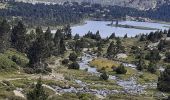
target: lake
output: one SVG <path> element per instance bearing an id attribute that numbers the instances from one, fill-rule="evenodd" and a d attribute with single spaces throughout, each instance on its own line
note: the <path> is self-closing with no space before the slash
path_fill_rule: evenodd
<path id="1" fill-rule="evenodd" d="M 141 33 L 149 33 L 153 31 L 158 31 L 156 30 L 150 30 L 140 29 L 128 28 L 116 27 L 106 25 L 111 23 L 111 21 L 85 21 L 86 24 L 81 25 L 77 26 L 73 26 L 71 27 L 72 31 L 72 33 L 73 35 L 78 34 L 81 36 L 85 35 L 89 31 L 94 32 L 92 33 L 96 33 L 99 29 L 100 34 L 102 38 L 105 38 L 109 36 L 113 33 L 117 34 L 115 35 L 117 36 L 121 36 L 121 37 L 125 35 L 127 33 L 128 36 L 132 37 L 137 35 Z M 154 23 L 148 22 L 144 22 L 128 21 L 120 21 L 122 22 L 118 22 L 120 23 L 118 24 L 125 25 L 140 26 L 152 28 L 156 28 L 162 30 L 169 29 L 164 26 L 170 26 L 170 25 L 166 24 Z M 112 22 L 115 23 L 117 22 Z"/>

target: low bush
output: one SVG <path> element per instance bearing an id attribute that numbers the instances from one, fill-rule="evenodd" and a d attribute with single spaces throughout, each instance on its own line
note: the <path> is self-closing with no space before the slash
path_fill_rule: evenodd
<path id="1" fill-rule="evenodd" d="M 79 70 L 79 66 L 80 67 L 78 63 L 77 62 L 73 62 L 73 63 L 69 65 L 68 69 L 74 69 Z"/>
<path id="2" fill-rule="evenodd" d="M 119 74 L 126 74 L 127 70 L 125 68 L 123 64 L 122 64 L 116 69 L 116 73 Z"/>

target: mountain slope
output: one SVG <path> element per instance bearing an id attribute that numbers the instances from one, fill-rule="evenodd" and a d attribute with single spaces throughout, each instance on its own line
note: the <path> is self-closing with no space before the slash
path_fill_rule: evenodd
<path id="1" fill-rule="evenodd" d="M 142 10 L 146 10 L 151 9 L 157 7 L 161 5 L 169 2 L 169 0 L 14 0 L 18 2 L 22 2 L 37 3 L 57 3 L 62 4 L 67 1 L 72 2 L 80 2 L 78 3 L 83 2 L 98 3 L 104 5 L 117 5 L 127 7 L 136 8 Z"/>

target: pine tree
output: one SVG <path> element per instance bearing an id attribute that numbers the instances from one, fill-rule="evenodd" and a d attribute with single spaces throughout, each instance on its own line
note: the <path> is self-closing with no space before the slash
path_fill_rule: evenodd
<path id="1" fill-rule="evenodd" d="M 102 50 L 103 52 L 102 46 L 99 44 L 97 48 L 97 55 L 100 56 L 102 55 Z"/>
<path id="2" fill-rule="evenodd" d="M 74 50 L 78 55 L 82 50 L 82 49 L 84 46 L 84 40 L 82 39 L 80 40 L 76 40 L 75 43 L 73 51 Z"/>
<path id="3" fill-rule="evenodd" d="M 1 24 L 0 25 L 0 53 L 2 53 L 8 49 L 10 42 L 9 44 L 10 32 L 10 26 L 6 20 L 3 20 Z"/>
<path id="4" fill-rule="evenodd" d="M 143 34 L 141 35 L 139 40 L 142 41 L 146 41 L 146 36 Z"/>
<path id="5" fill-rule="evenodd" d="M 110 59 L 111 58 L 115 57 L 116 53 L 116 46 L 114 42 L 115 41 L 112 41 L 109 46 L 107 50 L 107 55 Z"/>
<path id="6" fill-rule="evenodd" d="M 116 51 L 117 53 L 121 53 L 124 52 L 124 46 L 123 48 L 122 43 L 120 39 L 118 38 L 116 42 L 116 46 L 117 50 Z"/>
<path id="7" fill-rule="evenodd" d="M 125 33 L 124 38 L 128 38 L 128 35 L 126 34 Z"/>
<path id="8" fill-rule="evenodd" d="M 160 40 L 159 44 L 158 45 L 158 50 L 162 51 L 163 50 L 165 46 L 164 47 L 165 43 L 165 40 Z"/>
<path id="9" fill-rule="evenodd" d="M 46 41 L 45 42 L 45 38 L 44 35 L 40 35 L 33 43 L 33 45 L 29 48 L 28 53 L 29 54 L 27 54 L 30 61 L 29 62 L 30 66 L 32 67 L 36 67 L 35 64 L 43 62 L 45 58 L 46 58 L 50 55 L 47 54 L 49 54 L 47 49 L 48 47 L 48 45 Z"/>
<path id="10" fill-rule="evenodd" d="M 54 37 L 53 42 L 54 40 L 54 45 L 55 49 L 54 54 L 55 55 L 63 54 L 65 51 L 66 50 L 64 40 L 63 41 L 64 36 L 61 30 L 60 29 L 58 30 L 57 31 Z"/>
<path id="11" fill-rule="evenodd" d="M 36 29 L 36 33 L 37 37 L 43 34 L 44 33 L 42 29 L 42 27 L 37 27 Z"/>
<path id="12" fill-rule="evenodd" d="M 74 40 L 78 40 L 80 38 L 79 34 L 77 34 L 74 36 Z"/>
<path id="13" fill-rule="evenodd" d="M 49 56 L 52 55 L 54 46 L 53 37 L 53 36 L 49 27 L 48 28 L 45 33 L 44 36 L 45 36 L 45 40 L 47 44 L 47 52 Z"/>
<path id="14" fill-rule="evenodd" d="M 164 73 L 163 71 L 158 79 L 158 81 L 157 88 L 161 91 L 166 92 L 170 92 L 170 84 L 169 86 L 170 82 L 170 65 L 168 65 L 164 71 Z"/>
<path id="15" fill-rule="evenodd" d="M 156 71 L 156 65 L 152 62 L 150 62 L 148 67 L 148 71 L 152 73 L 155 73 Z"/>
<path id="16" fill-rule="evenodd" d="M 25 25 L 20 21 L 21 22 L 18 22 L 17 26 L 15 26 L 12 30 L 11 38 L 12 46 L 16 49 L 21 52 L 25 52 L 27 47 L 26 36 L 26 31 L 27 33 Z"/>
<path id="17" fill-rule="evenodd" d="M 63 38 L 64 38 L 64 37 L 61 30 L 59 29 L 58 29 L 55 34 L 54 38 L 53 42 L 54 41 L 55 46 L 58 46 L 59 44 L 60 39 Z"/>
<path id="18" fill-rule="evenodd" d="M 116 38 L 115 32 L 114 34 L 113 32 L 109 38 L 110 39 L 112 39 Z"/>
<path id="19" fill-rule="evenodd" d="M 156 62 L 160 60 L 161 58 L 161 57 L 158 50 L 156 49 L 152 49 L 154 50 L 151 50 L 149 54 L 147 54 L 145 58 L 148 60 L 150 60 L 152 62 Z"/>
<path id="20" fill-rule="evenodd" d="M 47 100 L 48 96 L 45 91 L 42 85 L 42 81 L 41 78 L 39 78 L 36 85 L 33 90 L 28 93 L 27 94 L 27 99 L 30 100 Z"/>
<path id="21" fill-rule="evenodd" d="M 97 30 L 96 35 L 95 37 L 97 41 L 101 40 L 101 37 L 99 31 L 98 32 Z"/>
<path id="22" fill-rule="evenodd" d="M 170 61 L 170 52 L 166 52 L 165 56 L 166 58 L 165 57 L 164 61 L 169 63 Z"/>
<path id="23" fill-rule="evenodd" d="M 141 57 L 140 58 L 137 65 L 137 69 L 141 71 L 144 69 L 145 69 L 146 66 L 145 63 L 144 59 Z"/>
<path id="24" fill-rule="evenodd" d="M 63 38 L 61 38 L 59 45 L 60 43 L 59 47 L 60 46 L 59 52 L 60 54 L 64 54 L 64 53 L 66 50 L 65 43 Z"/>
<path id="25" fill-rule="evenodd" d="M 45 40 L 51 41 L 53 39 L 53 35 L 52 35 L 50 27 L 48 27 L 45 33 Z"/>
<path id="26" fill-rule="evenodd" d="M 64 28 L 65 38 L 66 39 L 71 39 L 72 38 L 71 29 L 70 25 L 68 25 Z"/>
<path id="27" fill-rule="evenodd" d="M 167 37 L 170 37 L 170 30 L 169 28 L 167 35 Z"/>

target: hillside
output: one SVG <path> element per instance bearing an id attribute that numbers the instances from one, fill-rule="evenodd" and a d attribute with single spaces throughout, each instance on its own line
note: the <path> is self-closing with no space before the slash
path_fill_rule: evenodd
<path id="1" fill-rule="evenodd" d="M 142 10 L 146 10 L 151 9 L 157 7 L 161 5 L 170 2 L 167 0 L 15 0 L 18 2 L 22 2 L 37 3 L 57 3 L 62 4 L 67 1 L 72 2 L 84 2 L 97 3 L 105 5 L 117 5 L 125 7 L 129 7 L 136 8 Z"/>

